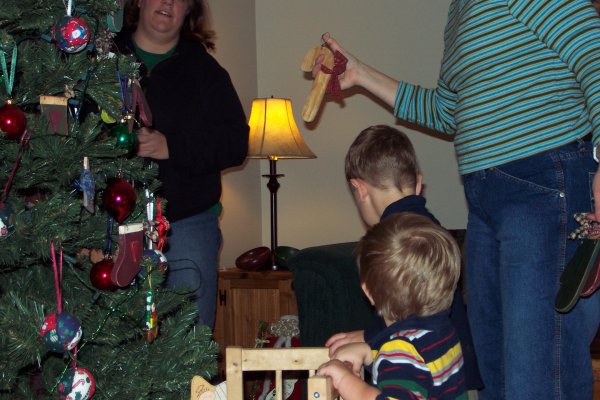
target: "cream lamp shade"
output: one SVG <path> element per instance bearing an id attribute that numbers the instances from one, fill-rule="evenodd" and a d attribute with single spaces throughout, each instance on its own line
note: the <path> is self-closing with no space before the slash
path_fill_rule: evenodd
<path id="1" fill-rule="evenodd" d="M 247 158 L 274 159 L 295 158 L 297 159 L 316 158 L 315 154 L 310 150 L 302 138 L 293 117 L 292 106 L 290 99 L 278 98 L 257 98 L 252 101 L 251 113 L 248 124 L 250 128 L 249 137 L 249 146 Z"/>

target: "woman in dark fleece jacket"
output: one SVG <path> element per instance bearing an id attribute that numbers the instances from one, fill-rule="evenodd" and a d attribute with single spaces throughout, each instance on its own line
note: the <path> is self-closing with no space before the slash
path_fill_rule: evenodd
<path id="1" fill-rule="evenodd" d="M 218 221 L 221 210 L 221 170 L 241 164 L 247 155 L 248 129 L 245 114 L 227 71 L 206 50 L 214 48 L 213 32 L 206 29 L 206 10 L 203 0 L 132 0 L 127 5 L 125 28 L 115 39 L 118 49 L 122 54 L 135 54 L 141 63 L 141 83 L 153 117 L 153 125 L 137 130 L 138 156 L 146 157 L 158 163 L 162 187 L 158 194 L 167 200 L 166 217 L 172 223 L 165 254 L 170 263 L 166 283 L 168 287 L 192 289 L 198 309 L 198 323 L 213 328 L 215 318 L 218 253 L 222 239 Z"/>

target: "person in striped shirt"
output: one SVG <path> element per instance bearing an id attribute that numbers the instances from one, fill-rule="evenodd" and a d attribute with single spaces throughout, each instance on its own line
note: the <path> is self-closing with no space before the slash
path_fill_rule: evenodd
<path id="1" fill-rule="evenodd" d="M 448 232 L 426 216 L 409 212 L 395 214 L 372 226 L 359 242 L 357 256 L 361 286 L 365 294 L 385 321 L 385 327 L 367 344 L 363 342 L 348 343 L 336 349 L 330 361 L 319 368 L 317 374 L 331 377 L 333 386 L 345 400 L 392 399 L 467 399 L 462 349 L 456 330 L 450 319 L 449 311 L 460 274 L 461 258 L 458 245 Z M 360 378 L 360 370 L 364 365 L 372 375 L 372 386 Z"/>
<path id="2" fill-rule="evenodd" d="M 341 52 L 348 60 L 345 72 L 337 77 L 342 90 L 359 85 L 392 107 L 397 118 L 452 136 L 468 205 L 466 273 L 468 313 L 480 372 L 486 388 L 479 392 L 479 399 L 529 400 L 534 399 L 592 399 L 593 379 L 589 346 L 600 324 L 600 291 L 587 298 L 582 298 L 572 310 L 563 314 L 555 311 L 554 302 L 563 269 L 579 244 L 566 236 L 578 226 L 573 214 L 587 211 L 591 219 L 600 221 L 600 180 L 596 155 L 600 141 L 600 20 L 590 0 L 451 0 L 444 36 L 444 50 L 437 87 L 427 88 L 397 80 L 371 67 L 348 52 L 327 34 L 322 37 L 332 50 Z M 318 59 L 313 72 L 321 67 Z"/>

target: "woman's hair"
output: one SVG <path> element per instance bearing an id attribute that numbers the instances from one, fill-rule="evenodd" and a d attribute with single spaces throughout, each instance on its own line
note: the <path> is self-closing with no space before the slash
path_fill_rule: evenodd
<path id="1" fill-rule="evenodd" d="M 406 134 L 392 127 L 385 125 L 375 125 L 361 131 L 349 148 L 345 160 L 345 169 L 346 179 L 361 179 L 375 187 L 383 189 L 391 184 L 401 191 L 407 188 L 415 189 L 417 182 L 417 177 L 420 172 L 414 148 Z"/>
<path id="2" fill-rule="evenodd" d="M 461 269 L 461 255 L 458 245 L 451 235 L 443 228 L 424 216 L 406 212 L 393 215 L 373 226 L 359 242 L 358 253 L 358 260 L 360 279 L 373 299 L 376 310 L 383 317 L 391 321 L 403 320 L 412 316 L 428 316 L 449 309 L 451 305 Z"/>
<path id="3" fill-rule="evenodd" d="M 208 28 L 209 17 L 207 7 L 204 0 L 185 0 L 189 3 L 190 10 L 187 16 L 185 17 L 181 31 L 182 36 L 202 43 L 207 49 L 215 49 L 215 44 L 213 40 L 215 36 L 215 32 Z M 128 0 L 125 6 L 124 13 L 124 23 L 125 27 L 135 31 L 139 18 L 139 4 L 140 0 Z"/>

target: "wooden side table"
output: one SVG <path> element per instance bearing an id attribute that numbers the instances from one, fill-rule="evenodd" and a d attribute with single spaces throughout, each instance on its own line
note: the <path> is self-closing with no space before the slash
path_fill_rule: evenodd
<path id="1" fill-rule="evenodd" d="M 219 270 L 218 275 L 217 304 L 217 312 L 215 324 L 214 337 L 220 348 L 219 370 L 222 371 L 224 367 L 225 346 L 234 345 L 245 347 L 254 347 L 259 328 L 260 320 L 269 323 L 276 321 L 283 315 L 297 315 L 297 308 L 294 290 L 292 272 L 285 270 L 246 271 L 235 268 Z"/>

